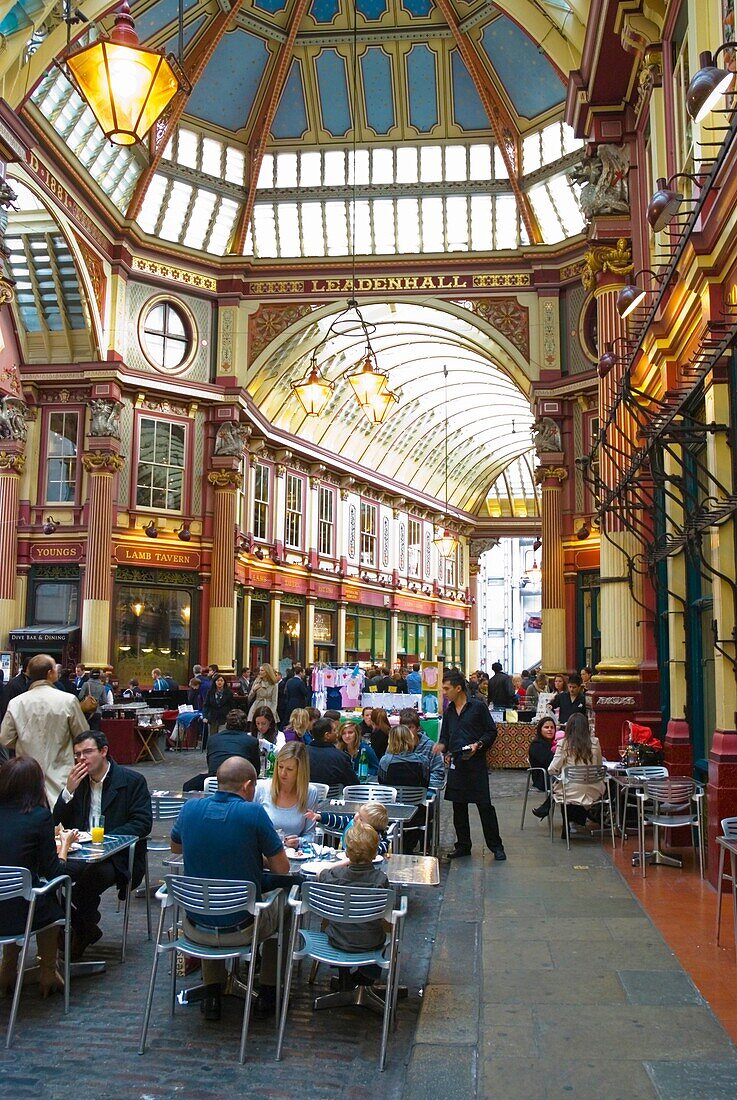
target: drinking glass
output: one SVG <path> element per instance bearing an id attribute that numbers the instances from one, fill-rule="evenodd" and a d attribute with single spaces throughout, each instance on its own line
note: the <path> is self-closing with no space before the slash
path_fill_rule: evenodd
<path id="1" fill-rule="evenodd" d="M 324 831 L 321 824 L 315 824 L 314 833 L 314 844 L 317 856 L 318 859 L 322 860 L 324 855 L 323 851 L 324 843 Z"/>
<path id="2" fill-rule="evenodd" d="M 91 836 L 93 845 L 98 846 L 102 846 L 104 842 L 104 815 L 100 814 L 92 815 Z"/>

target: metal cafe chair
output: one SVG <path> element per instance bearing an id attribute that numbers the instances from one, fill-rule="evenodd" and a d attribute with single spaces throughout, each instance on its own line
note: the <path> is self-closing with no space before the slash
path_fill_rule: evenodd
<path id="1" fill-rule="evenodd" d="M 407 822 L 402 822 L 402 834 L 405 828 L 416 829 L 422 833 L 423 841 L 423 854 L 428 855 L 428 842 L 432 843 L 431 810 L 435 801 L 435 793 L 424 787 L 397 785 L 397 803 L 408 805 L 417 805 L 418 809 L 424 809 L 424 822 L 416 823 L 414 817 Z"/>
<path id="2" fill-rule="evenodd" d="M 69 1013 L 71 938 L 71 879 L 68 875 L 58 876 L 41 886 L 33 887 L 31 871 L 24 867 L 1 866 L 0 871 L 0 903 L 14 899 L 22 899 L 30 903 L 24 929 L 16 934 L 0 935 L 0 947 L 13 944 L 21 944 L 21 950 L 18 961 L 17 976 L 8 1025 L 6 1040 L 6 1049 L 11 1047 L 23 982 L 24 970 L 31 938 L 39 931 L 58 926 L 64 928 L 64 1014 Z M 32 931 L 37 899 L 60 888 L 64 893 L 65 917 Z"/>
<path id="3" fill-rule="evenodd" d="M 627 834 L 626 825 L 630 791 L 636 790 L 637 780 L 646 780 L 668 778 L 669 774 L 667 767 L 655 765 L 627 767 L 626 771 L 627 779 L 636 781 L 624 787 L 624 798 L 620 821 L 621 845 L 623 849 Z"/>
<path id="4" fill-rule="evenodd" d="M 357 888 L 323 883 L 319 880 L 292 887 L 288 901 L 294 912 L 289 944 L 289 963 L 286 975 L 277 1049 L 276 1060 L 281 1060 L 294 964 L 306 958 L 340 968 L 375 965 L 386 971 L 386 986 L 383 999 L 368 986 L 359 986 L 354 990 L 332 993 L 316 999 L 313 1005 L 315 1009 L 355 1005 L 367 1005 L 382 1013 L 383 1021 L 379 1065 L 380 1072 L 384 1070 L 390 1023 L 395 1016 L 398 987 L 398 974 L 403 922 L 407 912 L 407 897 L 401 897 L 399 907 L 395 909 L 396 891 L 362 887 Z M 325 932 L 313 931 L 302 927 L 303 918 L 311 914 L 338 923 L 361 923 L 382 918 L 391 926 L 391 932 L 381 949 L 359 953 L 343 951 L 332 946 Z M 302 947 L 296 948 L 298 933 L 302 938 Z"/>
<path id="5" fill-rule="evenodd" d="M 659 830 L 690 827 L 692 835 L 692 843 L 698 846 L 700 876 L 704 877 L 704 849 L 701 811 L 704 795 L 703 790 L 696 781 L 688 777 L 671 777 L 645 781 L 642 791 L 637 791 L 638 805 L 639 858 L 642 878 L 646 877 L 645 829 L 647 825 L 653 825 L 655 850 L 662 863 L 665 857 L 659 851 Z M 646 810 L 647 801 L 652 801 L 652 810 Z"/>
<path id="6" fill-rule="evenodd" d="M 567 790 L 572 783 L 581 783 L 590 784 L 604 782 L 604 792 L 600 798 L 591 805 L 600 805 L 600 826 L 602 838 L 605 830 L 604 815 L 604 807 L 607 806 L 609 813 L 609 823 L 613 849 L 615 846 L 614 819 L 609 782 L 608 770 L 602 765 L 571 765 L 563 769 L 560 778 L 563 798 L 552 795 L 549 815 L 551 843 L 553 839 L 553 822 L 555 805 L 561 806 L 565 826 L 567 847 L 570 851 L 570 839 L 568 817 L 568 807 Z"/>
<path id="7" fill-rule="evenodd" d="M 346 801 L 364 802 L 377 801 L 386 804 L 397 802 L 397 788 L 373 784 L 359 784 L 359 785 L 344 786 L 342 798 Z"/>
<path id="8" fill-rule="evenodd" d="M 723 887 L 725 880 L 731 883 L 733 895 L 733 909 L 737 909 L 735 892 L 737 887 L 732 873 L 725 873 L 724 866 L 726 849 L 720 844 L 719 866 L 717 880 L 716 940 L 719 945 Z M 737 817 L 729 817 L 721 820 L 722 837 L 737 842 Z M 737 916 L 735 922 L 735 941 L 737 944 Z"/>
<path id="9" fill-rule="evenodd" d="M 218 782 L 216 776 L 213 776 L 205 778 L 203 788 L 205 797 L 206 796 L 213 794 L 218 791 Z"/>
<path id="10" fill-rule="evenodd" d="M 147 916 L 147 929 L 149 941 L 152 933 L 151 918 L 150 893 L 149 853 L 171 853 L 170 840 L 161 838 L 152 840 L 150 835 L 147 839 L 144 882 Z M 172 797 L 151 798 L 153 822 L 166 822 L 176 820 L 186 799 L 182 797 Z"/>
<path id="11" fill-rule="evenodd" d="M 540 773 L 545 785 L 545 791 L 550 797 L 550 777 L 546 769 L 542 767 L 531 767 L 527 769 L 527 777 L 522 812 L 520 829 L 524 830 L 525 817 L 528 801 L 529 794 L 532 789 L 539 790 L 535 787 L 533 782 L 535 773 Z"/>
<path id="12" fill-rule="evenodd" d="M 169 874 L 156 896 L 162 902 L 154 955 L 138 1053 L 144 1055 L 160 956 L 172 951 L 199 959 L 236 960 L 243 959 L 249 962 L 239 1056 L 240 1063 L 244 1064 L 259 941 L 259 927 L 262 914 L 274 905 L 279 906 L 279 923 L 275 934 L 278 944 L 277 973 L 277 1005 L 279 1002 L 283 937 L 283 893 L 275 890 L 268 901 L 257 901 L 257 889 L 254 883 L 244 881 L 214 880 Z M 174 910 L 173 928 L 175 936 L 178 923 L 177 912 L 180 907 L 193 916 L 208 914 L 222 916 L 248 911 L 254 918 L 252 938 L 248 944 L 229 947 L 207 946 L 195 943 L 180 932 L 178 938 L 167 939 L 164 927 L 168 910 Z M 176 995 L 176 965 L 171 966 L 170 1015 L 174 1016 Z"/>

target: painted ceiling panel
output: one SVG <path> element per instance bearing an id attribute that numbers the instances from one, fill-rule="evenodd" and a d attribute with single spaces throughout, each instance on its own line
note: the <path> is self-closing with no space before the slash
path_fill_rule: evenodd
<path id="1" fill-rule="evenodd" d="M 411 124 L 421 133 L 429 133 L 439 122 L 437 87 L 437 55 L 429 46 L 422 44 L 415 44 L 409 51 L 406 58 L 408 105 L 408 117 Z"/>
<path id="2" fill-rule="evenodd" d="M 356 0 L 356 10 L 368 21 L 380 20 L 387 10 L 387 0 Z"/>
<path id="3" fill-rule="evenodd" d="M 265 41 L 247 32 L 237 30 L 226 35 L 217 47 L 202 76 L 193 89 L 187 104 L 187 113 L 224 128 L 236 131 L 242 128 L 246 122 L 257 93 L 269 58 L 269 53 Z"/>
<path id="4" fill-rule="evenodd" d="M 283 11 L 287 4 L 287 0 L 254 0 L 253 4 L 254 8 L 270 14 L 275 14 Z"/>
<path id="5" fill-rule="evenodd" d="M 392 60 L 382 47 L 369 47 L 360 59 L 367 123 L 377 134 L 387 134 L 395 126 L 395 111 L 392 93 L 393 89 L 392 78 Z"/>
<path id="6" fill-rule="evenodd" d="M 432 0 L 402 0 L 402 8 L 411 16 L 418 18 L 426 18 L 431 12 L 433 5 Z"/>
<path id="7" fill-rule="evenodd" d="M 318 78 L 319 97 L 323 128 L 334 137 L 344 137 L 352 127 L 350 104 L 349 105 L 345 58 L 333 48 L 321 51 L 315 61 Z"/>
<path id="8" fill-rule="evenodd" d="M 335 18 L 340 8 L 340 0 L 314 0 L 309 13 L 315 23 L 322 25 L 331 23 Z"/>
<path id="9" fill-rule="evenodd" d="M 451 63 L 453 94 L 453 109 L 455 122 L 465 131 L 482 130 L 488 130 L 489 124 L 487 114 L 474 84 L 457 49 L 452 49 L 451 54 Z"/>
<path id="10" fill-rule="evenodd" d="M 178 19 L 179 5 L 179 0 L 160 0 L 152 5 L 145 0 L 140 1 L 131 5 L 133 15 L 140 41 L 145 43 L 165 27 Z M 184 0 L 183 6 L 185 14 L 198 3 L 198 0 Z"/>
<path id="11" fill-rule="evenodd" d="M 530 119 L 562 103 L 565 98 L 565 87 L 551 63 L 532 40 L 510 19 L 501 15 L 484 29 L 481 39 L 482 46 L 493 66 L 501 83 L 518 114 Z"/>
<path id="12" fill-rule="evenodd" d="M 292 64 L 272 127 L 272 134 L 279 139 L 300 139 L 308 129 L 308 123 L 301 67 L 299 62 L 296 58 Z"/>

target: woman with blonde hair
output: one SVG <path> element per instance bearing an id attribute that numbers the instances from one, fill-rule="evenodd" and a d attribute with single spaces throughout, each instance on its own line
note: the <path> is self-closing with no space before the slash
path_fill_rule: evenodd
<path id="1" fill-rule="evenodd" d="M 427 787 L 429 783 L 429 763 L 427 757 L 417 752 L 415 736 L 407 725 L 400 725 L 391 729 L 388 741 L 388 750 L 379 763 L 378 779 L 380 783 L 390 785 Z"/>
<path id="2" fill-rule="evenodd" d="M 285 743 L 300 742 L 305 744 L 309 744 L 311 740 L 309 733 L 311 725 L 311 717 L 307 710 L 303 708 L 296 708 L 291 712 L 288 724 L 284 730 Z"/>
<path id="3" fill-rule="evenodd" d="M 276 830 L 283 837 L 285 846 L 299 847 L 300 838 L 312 833 L 314 829 L 314 819 L 312 815 L 316 810 L 320 800 L 318 791 L 309 785 L 309 757 L 305 745 L 297 740 L 284 745 L 278 753 L 271 783 L 258 783 L 254 801 L 262 805 Z"/>
<path id="4" fill-rule="evenodd" d="M 268 706 L 274 717 L 276 723 L 278 719 L 278 684 L 279 678 L 278 674 L 270 664 L 265 663 L 260 666 L 259 673 L 254 682 L 247 698 L 251 704 L 248 714 L 248 720 L 252 721 L 256 708 L 264 706 Z"/>

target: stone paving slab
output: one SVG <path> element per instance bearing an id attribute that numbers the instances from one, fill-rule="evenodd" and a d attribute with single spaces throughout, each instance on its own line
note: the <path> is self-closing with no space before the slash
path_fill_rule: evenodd
<path id="1" fill-rule="evenodd" d="M 646 1068 L 655 1089 L 658 1100 L 733 1100 L 737 1095 L 737 1068 L 733 1061 L 719 1061 L 715 1062 L 678 1060 L 670 1061 L 646 1062 Z"/>

